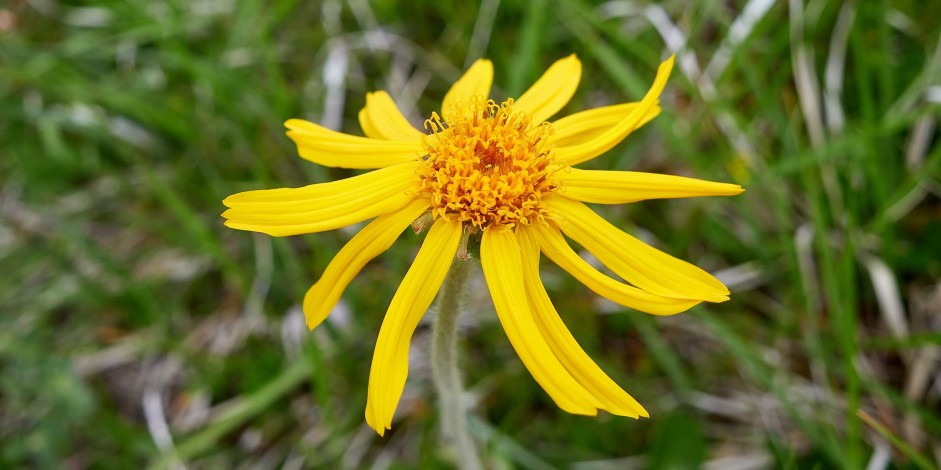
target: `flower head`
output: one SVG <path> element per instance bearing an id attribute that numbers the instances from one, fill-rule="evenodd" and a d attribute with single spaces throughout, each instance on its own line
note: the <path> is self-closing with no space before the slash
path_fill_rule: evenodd
<path id="1" fill-rule="evenodd" d="M 366 263 L 389 248 L 396 238 L 417 219 L 433 221 L 424 242 L 392 300 L 379 333 L 370 374 L 365 420 L 381 435 L 389 427 L 407 378 L 409 342 L 424 312 L 429 308 L 466 234 L 480 233 L 480 256 L 484 275 L 500 320 L 511 343 L 534 378 L 564 411 L 594 416 L 599 409 L 630 417 L 648 416 L 643 407 L 612 380 L 582 350 L 558 316 L 539 278 L 540 252 L 598 294 L 627 307 L 657 315 L 678 314 L 703 301 L 721 302 L 729 299 L 727 287 L 703 270 L 651 247 L 611 225 L 583 203 L 620 204 L 648 199 L 740 194 L 740 186 L 674 176 L 634 172 L 584 170 L 571 167 L 606 152 L 661 111 L 657 103 L 673 65 L 673 57 L 661 64 L 652 86 L 641 101 L 593 109 L 547 123 L 572 97 L 581 77 L 581 62 L 573 55 L 556 62 L 524 95 L 498 103 L 488 98 L 493 74 L 491 62 L 479 59 L 445 95 L 440 114 L 432 113 L 421 132 L 410 125 L 386 92 L 369 93 L 359 119 L 366 137 L 349 136 L 303 120 L 288 120 L 288 134 L 297 144 L 300 156 L 323 166 L 375 170 L 342 180 L 299 188 L 252 191 L 232 195 L 224 201 L 228 227 L 283 236 L 330 230 L 373 219 L 342 248 L 304 298 L 304 309 L 310 329 L 318 326 L 337 303 L 344 289 Z M 585 248 L 621 279 L 601 273 L 579 257 L 566 241 L 565 235 Z"/>
<path id="2" fill-rule="evenodd" d="M 434 217 L 445 217 L 466 225 L 469 230 L 512 227 L 517 224 L 528 225 L 545 220 L 542 199 L 558 187 L 551 174 L 559 167 L 552 162 L 551 125 L 547 123 L 534 124 L 531 117 L 522 112 L 515 112 L 512 99 L 499 104 L 476 95 L 467 101 L 455 104 L 458 108 L 452 112 L 452 120 L 445 124 L 436 114 L 425 123 L 434 133 L 424 138 L 423 146 L 426 153 L 418 173 L 421 182 L 419 193 L 430 202 Z"/>

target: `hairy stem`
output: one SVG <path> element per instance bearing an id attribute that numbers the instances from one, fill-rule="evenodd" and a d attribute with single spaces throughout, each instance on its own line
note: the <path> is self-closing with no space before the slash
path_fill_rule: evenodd
<path id="1" fill-rule="evenodd" d="M 434 323 L 431 355 L 433 378 L 439 398 L 439 407 L 440 425 L 444 440 L 454 447 L 457 467 L 466 470 L 479 470 L 481 466 L 474 444 L 468 432 L 466 410 L 463 398 L 463 390 L 457 362 L 457 343 L 458 321 L 460 313 L 460 299 L 469 274 L 471 261 L 457 258 L 452 266 L 443 286 L 437 316 Z"/>

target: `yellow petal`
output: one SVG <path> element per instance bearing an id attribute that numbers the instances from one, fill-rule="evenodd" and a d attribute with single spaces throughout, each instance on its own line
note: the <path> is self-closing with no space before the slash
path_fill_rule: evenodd
<path id="1" fill-rule="evenodd" d="M 304 298 L 303 307 L 308 327 L 312 330 L 324 320 L 336 305 L 345 289 L 351 281 L 368 262 L 388 249 L 398 237 L 417 217 L 430 208 L 426 200 L 414 200 L 400 209 L 378 217 L 356 234 L 334 257 L 319 280 L 308 290 Z"/>
<path id="2" fill-rule="evenodd" d="M 366 94 L 366 105 L 359 113 L 359 120 L 364 133 L 369 137 L 375 139 L 413 141 L 421 138 L 424 134 L 413 127 L 403 115 L 390 96 L 384 90 Z"/>
<path id="3" fill-rule="evenodd" d="M 728 300 L 729 291 L 720 281 L 696 266 L 673 257 L 642 242 L 615 227 L 582 203 L 564 198 L 555 197 L 546 199 L 546 204 L 564 233 L 597 257 L 601 262 L 615 273 L 634 285 L 650 293 L 671 298 L 722 302 Z"/>
<path id="4" fill-rule="evenodd" d="M 572 165 L 589 160 L 607 151 L 616 145 L 637 128 L 651 110 L 656 106 L 662 91 L 670 74 L 674 61 L 674 55 L 664 62 L 659 67 L 653 84 L 645 96 L 640 102 L 636 108 L 619 122 L 600 135 L 590 140 L 574 145 L 556 148 L 556 157 L 560 162 Z"/>
<path id="5" fill-rule="evenodd" d="M 291 119 L 284 124 L 288 129 L 287 135 L 297 144 L 299 154 L 302 158 L 324 166 L 357 169 L 369 169 L 380 168 L 417 160 L 421 151 L 420 140 L 383 140 L 354 136 L 334 131 L 308 121 L 297 119 Z"/>
<path id="6" fill-rule="evenodd" d="M 555 62 L 528 90 L 515 101 L 514 110 L 528 113 L 532 118 L 534 123 L 542 122 L 554 115 L 566 105 L 574 94 L 578 86 L 582 70 L 581 61 L 573 54 Z"/>
<path id="7" fill-rule="evenodd" d="M 525 289 L 536 323 L 554 354 L 573 377 L 603 404 L 603 408 L 613 414 L 636 418 L 640 416 L 648 417 L 646 410 L 632 397 L 615 383 L 588 355 L 579 345 L 559 316 L 546 292 L 539 275 L 539 247 L 529 230 L 521 230 L 517 232 L 521 250 Z"/>
<path id="8" fill-rule="evenodd" d="M 522 361 L 534 378 L 550 396 L 561 409 L 574 414 L 595 415 L 602 404 L 572 377 L 553 354 L 534 321 L 525 295 L 522 272 L 520 248 L 513 231 L 504 229 L 492 229 L 484 231 L 481 242 L 480 253 L 483 270 L 499 319 L 512 345 Z"/>
<path id="9" fill-rule="evenodd" d="M 459 102 L 463 102 L 474 96 L 481 96 L 485 98 L 489 97 L 491 87 L 493 78 L 493 66 L 491 61 L 484 59 L 479 59 L 473 63 L 461 78 L 454 83 L 443 99 L 441 113 L 445 120 L 454 120 L 454 114 L 458 108 L 455 107 Z"/>
<path id="10" fill-rule="evenodd" d="M 583 170 L 573 168 L 568 171 L 556 172 L 556 179 L 562 183 L 562 189 L 558 194 L 567 198 L 589 203 L 618 204 L 634 202 L 649 199 L 677 198 L 709 196 L 730 196 L 739 194 L 744 191 L 739 185 L 714 182 L 678 176 L 641 172 Z"/>
<path id="11" fill-rule="evenodd" d="M 545 225 L 531 227 L 532 233 L 539 245 L 542 252 L 556 264 L 571 274 L 592 291 L 618 304 L 644 312 L 657 315 L 670 315 L 679 313 L 687 310 L 701 301 L 697 300 L 669 298 L 655 295 L 632 286 L 617 281 L 598 271 L 577 255 L 566 242 L 558 229 Z"/>
<path id="12" fill-rule="evenodd" d="M 226 198 L 223 203 L 230 208 L 222 214 L 227 220 L 224 225 L 237 229 L 255 231 L 275 236 L 283 236 L 332 230 L 375 217 L 403 206 L 415 198 L 417 179 L 414 174 L 415 164 L 407 163 L 374 171 L 347 179 L 299 188 L 287 188 L 242 192 Z"/>
<path id="13" fill-rule="evenodd" d="M 555 146 L 562 147 L 570 146 L 597 138 L 606 131 L 631 114 L 640 105 L 639 101 L 602 107 L 587 110 L 572 114 L 552 122 L 553 133 L 549 141 Z M 661 111 L 660 107 L 656 105 L 646 112 L 637 126 L 638 129 L 657 116 Z"/>
<path id="14" fill-rule="evenodd" d="M 393 416 L 404 387 L 408 372 L 408 359 L 410 340 L 420 320 L 432 302 L 453 260 L 461 238 L 462 228 L 460 224 L 441 218 L 432 227 L 392 300 L 382 324 L 374 353 L 369 379 L 366 413 L 367 423 L 381 435 L 390 428 Z"/>

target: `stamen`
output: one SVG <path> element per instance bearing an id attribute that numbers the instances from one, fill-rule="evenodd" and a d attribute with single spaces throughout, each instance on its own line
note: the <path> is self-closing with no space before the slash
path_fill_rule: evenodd
<path id="1" fill-rule="evenodd" d="M 425 120 L 423 126 L 425 130 L 429 130 L 430 127 L 434 135 L 444 130 L 445 128 L 440 117 L 436 112 L 432 112 L 431 118 Z"/>

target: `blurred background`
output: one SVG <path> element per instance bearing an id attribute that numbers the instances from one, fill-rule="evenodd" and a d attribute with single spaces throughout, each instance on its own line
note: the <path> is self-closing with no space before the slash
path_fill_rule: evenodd
<path id="1" fill-rule="evenodd" d="M 641 98 L 662 59 L 675 51 L 677 66 L 662 98 L 663 114 L 588 168 L 662 172 L 741 184 L 748 189 L 742 196 L 647 202 L 599 209 L 613 223 L 672 254 L 715 273 L 732 288 L 732 301 L 671 317 L 652 317 L 601 301 L 562 270 L 544 262 L 543 276 L 561 314 L 591 357 L 650 410 L 650 420 L 575 417 L 560 411 L 530 377 L 505 338 L 479 276 L 472 284 L 463 321 L 463 371 L 473 407 L 472 429 L 493 468 L 551 469 L 692 468 L 933 468 L 941 461 L 941 172 L 941 1 L 740 0 L 723 2 L 538 0 L 527 1 L 205 0 L 62 2 L 55 0 L 4 0 L 0 10 L 0 468 L 449 468 L 452 457 L 438 445 L 434 394 L 427 362 L 428 324 L 421 327 L 412 344 L 410 378 L 391 433 L 380 439 L 363 421 L 369 363 L 382 316 L 421 239 L 410 232 L 358 276 L 327 324 L 311 333 L 305 328 L 299 301 L 353 230 L 277 239 L 223 228 L 221 199 L 234 192 L 322 182 L 355 174 L 304 162 L 284 134 L 283 121 L 297 116 L 361 136 L 356 117 L 367 91 L 387 89 L 413 123 L 421 125 L 468 63 L 485 56 L 496 63 L 494 98 L 517 96 L 556 59 L 577 52 L 584 65 L 583 83 L 562 114 Z"/>

